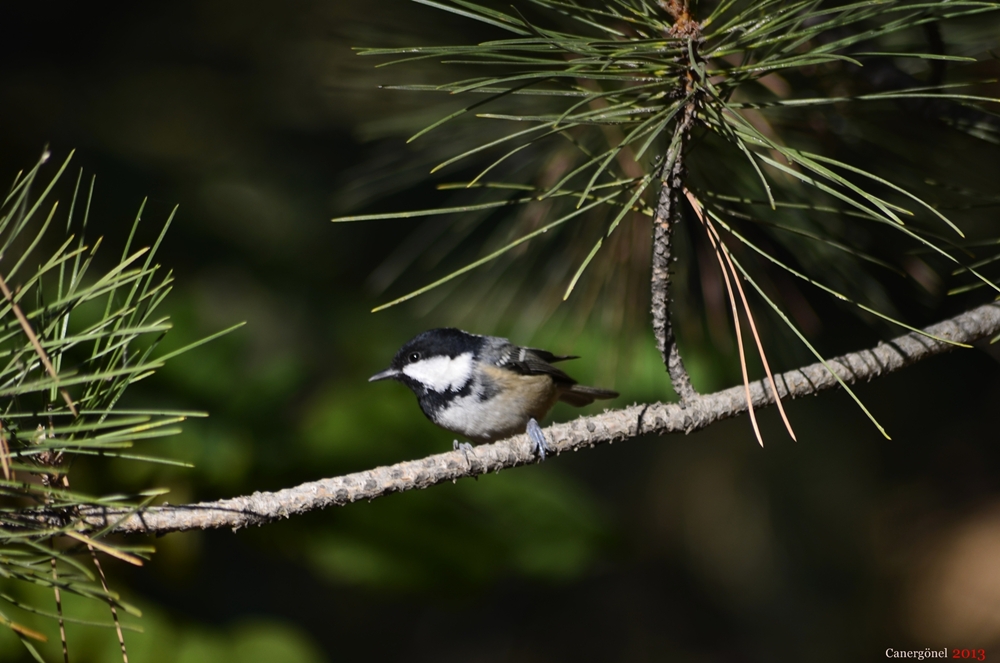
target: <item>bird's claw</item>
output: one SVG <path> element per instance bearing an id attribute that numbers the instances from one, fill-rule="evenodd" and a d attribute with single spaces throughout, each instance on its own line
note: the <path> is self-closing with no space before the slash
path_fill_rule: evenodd
<path id="1" fill-rule="evenodd" d="M 472 444 L 468 442 L 461 443 L 457 440 L 453 440 L 453 451 L 462 451 L 468 465 L 471 469 L 472 464 L 468 454 L 473 448 Z"/>
<path id="2" fill-rule="evenodd" d="M 551 450 L 541 429 L 538 423 L 534 418 L 530 418 L 527 424 L 526 432 L 532 443 L 532 451 L 537 451 L 540 461 L 544 461 L 546 457 L 546 453 Z"/>

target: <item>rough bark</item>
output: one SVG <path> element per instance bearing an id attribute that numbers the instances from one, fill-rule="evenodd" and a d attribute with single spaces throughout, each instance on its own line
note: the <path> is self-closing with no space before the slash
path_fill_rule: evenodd
<path id="1" fill-rule="evenodd" d="M 658 349 L 682 406 L 697 396 L 685 367 L 675 338 L 670 311 L 670 265 L 672 261 L 672 242 L 673 229 L 682 217 L 680 203 L 684 186 L 685 165 L 683 155 L 697 115 L 697 101 L 692 71 L 681 77 L 682 83 L 675 92 L 686 100 L 679 113 L 677 123 L 660 172 L 661 184 L 654 221 L 653 252 L 651 270 L 651 303 L 652 325 Z M 661 0 L 659 4 L 674 22 L 667 31 L 668 38 L 687 40 L 690 56 L 695 58 L 701 37 L 699 24 L 692 17 L 686 0 Z"/>
<path id="2" fill-rule="evenodd" d="M 672 258 L 672 242 L 673 228 L 681 220 L 680 202 L 682 198 L 684 168 L 683 151 L 696 114 L 694 102 L 689 100 L 682 110 L 661 173 L 662 182 L 654 222 L 653 250 L 651 273 L 651 303 L 652 325 L 658 349 L 671 379 L 672 386 L 683 404 L 697 396 L 683 363 L 676 341 L 670 316 L 670 269 Z"/>
<path id="3" fill-rule="evenodd" d="M 236 528 L 263 524 L 320 508 L 345 505 L 358 500 L 370 500 L 387 495 L 537 462 L 526 434 L 479 447 L 468 452 L 454 451 L 356 473 L 307 483 L 291 488 L 212 502 L 177 506 L 167 505 L 146 508 L 136 513 L 107 509 L 88 509 L 83 515 L 89 525 L 100 528 L 116 523 L 114 531 L 126 533 L 161 533 L 191 529 Z M 744 387 L 740 385 L 716 393 L 696 396 L 685 404 L 659 403 L 633 406 L 548 427 L 545 431 L 555 454 L 631 439 L 644 435 L 694 431 L 747 410 Z M 956 346 L 913 332 L 874 347 L 827 361 L 830 367 L 847 383 L 869 381 Z M 1000 332 L 1000 304 L 987 304 L 926 328 L 925 333 L 955 342 L 970 344 Z M 798 398 L 837 386 L 838 382 L 820 362 L 775 376 L 781 397 Z M 773 403 L 773 393 L 761 380 L 750 385 L 754 408 Z"/>

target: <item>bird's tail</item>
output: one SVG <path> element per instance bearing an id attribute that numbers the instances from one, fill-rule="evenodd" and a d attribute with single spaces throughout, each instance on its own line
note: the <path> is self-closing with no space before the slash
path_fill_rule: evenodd
<path id="1" fill-rule="evenodd" d="M 560 391 L 559 400 L 567 403 L 575 407 L 582 407 L 591 404 L 595 400 L 612 399 L 619 396 L 618 392 L 610 390 L 576 384 L 571 386 Z"/>

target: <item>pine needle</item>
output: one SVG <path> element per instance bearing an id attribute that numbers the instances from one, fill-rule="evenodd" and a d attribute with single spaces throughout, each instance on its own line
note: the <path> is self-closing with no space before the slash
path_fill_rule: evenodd
<path id="1" fill-rule="evenodd" d="M 686 187 L 684 193 L 710 237 L 714 248 L 717 244 L 721 249 L 740 295 L 743 307 L 753 334 L 758 351 L 780 415 L 791 438 L 797 442 L 796 436 L 784 409 L 763 345 L 757 330 L 749 303 L 737 272 L 732 262 L 729 252 L 700 202 Z"/>
<path id="2" fill-rule="evenodd" d="M 731 280 L 735 275 L 731 275 L 722 257 L 723 250 L 719 239 L 711 233 L 704 219 L 700 205 L 695 207 L 697 215 L 703 226 L 709 239 L 723 275 L 730 303 L 737 342 L 745 394 L 750 418 L 755 436 L 761 447 L 765 445 L 759 428 L 751 395 L 748 371 L 742 335 L 739 311 L 734 295 Z"/>

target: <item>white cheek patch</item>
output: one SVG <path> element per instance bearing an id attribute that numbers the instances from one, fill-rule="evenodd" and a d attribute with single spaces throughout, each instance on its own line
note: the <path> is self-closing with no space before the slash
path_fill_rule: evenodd
<path id="1" fill-rule="evenodd" d="M 464 353 L 456 357 L 439 356 L 421 360 L 403 367 L 402 372 L 407 376 L 420 382 L 429 389 L 437 392 L 458 391 L 469 381 L 472 375 L 473 360 L 472 353 Z"/>

